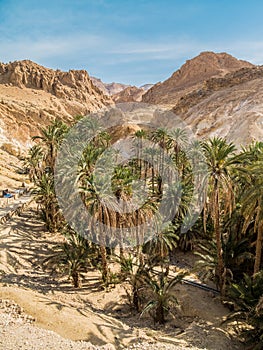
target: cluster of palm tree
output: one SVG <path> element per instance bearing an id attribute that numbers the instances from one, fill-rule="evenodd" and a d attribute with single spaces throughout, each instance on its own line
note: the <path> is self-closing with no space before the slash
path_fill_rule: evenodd
<path id="1" fill-rule="evenodd" d="M 109 285 L 111 273 L 109 266 L 113 256 L 118 255 L 122 274 L 131 286 L 131 300 L 136 310 L 141 311 L 143 303 L 147 310 L 157 309 L 153 317 L 159 322 L 164 322 L 164 311 L 168 306 L 159 299 L 165 294 L 169 295 L 174 282 L 169 276 L 170 257 L 177 248 L 185 251 L 192 250 L 200 257 L 197 266 L 205 277 L 214 280 L 220 291 L 222 298 L 228 297 L 233 284 L 242 284 L 246 275 L 255 279 L 262 267 L 263 211 L 262 179 L 263 153 L 263 142 L 255 142 L 238 151 L 234 144 L 218 137 L 198 142 L 189 140 L 186 130 L 180 129 L 168 130 L 161 128 L 153 131 L 139 130 L 133 136 L 134 157 L 117 164 L 111 174 L 105 172 L 104 166 L 114 163 L 118 156 L 116 152 L 109 151 L 111 144 L 111 135 L 100 131 L 84 149 L 78 165 L 78 187 L 81 198 L 92 219 L 85 224 L 98 252 L 103 283 Z M 48 229 L 52 231 L 64 227 L 65 223 L 58 207 L 54 189 L 54 168 L 57 151 L 68 129 L 65 124 L 57 121 L 42 131 L 42 136 L 38 137 L 40 142 L 31 149 L 26 162 L 31 180 L 36 184 L 37 194 Z M 182 231 L 181 226 L 191 220 L 195 193 L 195 171 L 199 169 L 194 163 L 197 158 L 204 166 L 200 182 L 205 184 L 201 192 L 203 207 L 188 228 Z M 155 300 L 143 300 L 146 285 L 152 290 Z M 119 209 L 127 208 L 131 201 L 138 203 L 141 197 L 145 200 L 132 211 Z M 159 216 L 161 208 L 166 213 L 167 221 Z M 107 151 L 108 155 L 104 160 L 102 155 Z M 149 233 L 149 222 L 151 222 L 151 232 Z M 75 280 L 74 286 L 81 286 Z M 263 295 L 263 285 L 259 294 Z M 83 265 L 78 265 L 82 272 Z"/>
<path id="2" fill-rule="evenodd" d="M 55 231 L 59 229 L 61 220 L 61 216 L 59 214 L 59 209 L 55 194 L 54 183 L 54 168 L 58 149 L 64 137 L 68 130 L 68 126 L 60 120 L 56 119 L 53 123 L 46 128 L 41 128 L 40 130 L 41 136 L 36 136 L 32 139 L 40 141 L 30 149 L 28 155 L 25 160 L 25 167 L 28 171 L 30 180 L 35 184 L 36 192 L 36 200 L 40 206 L 43 220 L 44 220 L 49 231 Z"/>

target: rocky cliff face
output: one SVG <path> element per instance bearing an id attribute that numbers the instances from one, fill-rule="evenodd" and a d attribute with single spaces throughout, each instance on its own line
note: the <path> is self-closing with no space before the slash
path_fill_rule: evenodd
<path id="1" fill-rule="evenodd" d="M 198 137 L 209 137 L 218 136 L 225 137 L 239 146 L 244 145 L 254 140 L 263 140 L 263 67 L 256 67 L 254 68 L 245 68 L 233 73 L 229 74 L 223 78 L 211 79 L 205 82 L 200 90 L 196 90 L 182 98 L 173 109 L 174 113 L 184 119 Z"/>
<path id="2" fill-rule="evenodd" d="M 181 97 L 195 89 L 206 80 L 212 77 L 221 77 L 230 72 L 236 71 L 245 67 L 254 67 L 251 63 L 237 59 L 230 55 L 225 53 L 204 52 L 196 57 L 188 61 L 168 79 L 162 83 L 156 84 L 143 95 L 142 100 L 143 102 L 157 104 L 166 104 L 172 106 L 174 106 Z"/>
<path id="3" fill-rule="evenodd" d="M 88 74 L 85 70 L 71 70 L 67 72 L 49 69 L 27 60 L 6 64 L 0 63 L 0 145 L 12 143 L 14 147 L 22 149 L 29 146 L 30 142 L 31 136 L 36 135 L 39 127 L 43 127 L 56 117 L 69 121 L 76 115 L 83 115 L 97 110 L 109 104 L 113 103 L 110 97 L 103 94 L 92 82 Z"/>
<path id="4" fill-rule="evenodd" d="M 181 97 L 174 107 L 173 106 L 173 111 L 178 114 L 182 114 L 187 112 L 190 108 L 196 105 L 200 102 L 213 94 L 214 92 L 230 88 L 235 86 L 237 87 L 247 82 L 253 81 L 257 79 L 263 79 L 263 67 L 257 66 L 258 67 L 247 68 L 243 68 L 239 70 L 232 73 L 229 73 L 223 77 L 219 78 L 212 78 L 205 81 L 196 89 L 185 95 Z"/>

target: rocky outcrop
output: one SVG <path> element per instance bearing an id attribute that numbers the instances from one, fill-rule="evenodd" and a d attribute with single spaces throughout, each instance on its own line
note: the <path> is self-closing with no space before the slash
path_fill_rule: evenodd
<path id="1" fill-rule="evenodd" d="M 136 102 L 140 102 L 145 91 L 143 88 L 138 88 L 135 86 L 130 86 L 120 92 L 116 94 L 112 95 L 112 98 L 115 103 Z"/>
<path id="2" fill-rule="evenodd" d="M 46 68 L 28 60 L 17 61 L 7 64 L 0 63 L 0 146 L 4 143 L 12 143 L 16 148 L 20 149 L 27 148 L 30 144 L 31 136 L 35 135 L 39 132 L 39 128 L 49 124 L 51 120 L 57 117 L 67 121 L 71 121 L 75 115 L 84 115 L 98 110 L 114 102 L 109 96 L 104 95 L 102 91 L 93 84 L 88 74 L 85 70 L 72 70 L 65 72 Z"/>
<path id="3" fill-rule="evenodd" d="M 203 52 L 200 55 L 188 61 L 168 79 L 162 83 L 157 83 L 143 95 L 142 100 L 143 102 L 157 104 L 166 104 L 172 106 L 174 106 L 182 96 L 196 89 L 205 81 L 213 77 L 222 77 L 231 72 L 247 67 L 254 67 L 251 63 L 237 59 L 230 55 L 225 53 Z"/>
<path id="4" fill-rule="evenodd" d="M 7 84 L 22 88 L 38 89 L 49 93 L 59 98 L 73 100 L 79 100 L 83 103 L 88 102 L 95 101 L 94 105 L 97 104 L 99 108 L 105 103 L 109 102 L 109 98 L 105 96 L 102 96 L 101 92 L 92 82 L 86 70 L 70 70 L 69 72 L 65 72 L 58 70 L 54 70 L 46 68 L 28 60 L 24 60 L 22 61 L 17 61 L 7 64 L 0 64 L 0 84 Z"/>
<path id="5" fill-rule="evenodd" d="M 212 78 L 208 80 L 204 81 L 200 88 L 196 89 L 189 93 L 181 97 L 177 104 L 173 107 L 173 111 L 177 114 L 182 114 L 187 112 L 190 108 L 199 103 L 206 98 L 212 95 L 214 92 L 225 89 L 240 85 L 247 82 L 252 81 L 256 79 L 263 79 L 263 66 L 256 66 L 258 67 L 247 68 L 243 68 L 239 70 L 232 73 L 229 73 L 223 77 L 219 78 Z"/>
<path id="6" fill-rule="evenodd" d="M 122 91 L 123 91 L 130 88 L 135 91 L 135 88 L 144 90 L 144 92 L 148 91 L 154 84 L 145 84 L 139 87 L 129 85 L 118 83 L 113 82 L 111 83 L 105 83 L 100 79 L 95 77 L 91 77 L 91 79 L 94 85 L 98 87 L 104 94 L 112 96 L 119 96 L 117 95 L 122 93 Z M 139 100 L 137 99 L 136 99 L 137 102 Z M 132 100 L 133 103 L 135 100 Z"/>
<path id="7" fill-rule="evenodd" d="M 110 83 L 105 83 L 100 79 L 95 77 L 91 77 L 91 79 L 94 85 L 98 87 L 103 93 L 110 96 L 118 93 L 130 86 L 130 85 L 123 84 L 114 82 Z"/>
<path id="8" fill-rule="evenodd" d="M 185 96 L 173 109 L 174 113 L 180 116 L 191 128 L 199 138 L 204 138 L 216 136 L 224 137 L 228 140 L 233 142 L 238 146 L 247 144 L 254 140 L 263 140 L 263 67 L 256 67 L 258 68 L 243 69 L 237 72 L 229 74 L 224 78 L 208 80 L 204 85 L 203 88 Z"/>

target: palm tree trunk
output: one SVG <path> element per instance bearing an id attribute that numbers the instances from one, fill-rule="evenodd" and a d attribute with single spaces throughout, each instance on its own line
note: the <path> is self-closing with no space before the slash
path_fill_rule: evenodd
<path id="1" fill-rule="evenodd" d="M 218 182 L 219 181 L 215 180 L 214 189 L 214 200 L 213 204 L 214 208 L 213 207 L 214 215 L 213 214 L 214 228 L 215 234 L 217 249 L 217 260 L 218 258 L 217 267 L 217 273 L 220 292 L 222 297 L 224 296 L 225 285 L 224 264 L 223 257 L 222 240 L 220 226 L 220 206 L 219 193 Z"/>
<path id="2" fill-rule="evenodd" d="M 155 173 L 154 170 L 153 160 L 152 160 L 151 175 L 151 180 L 152 190 L 152 194 L 154 194 L 155 193 L 154 184 Z"/>
<path id="3" fill-rule="evenodd" d="M 72 275 L 72 280 L 74 288 L 81 288 L 81 280 L 78 272 L 73 272 Z"/>
<path id="4" fill-rule="evenodd" d="M 102 279 L 106 286 L 107 286 L 108 282 L 108 273 L 107 256 L 106 248 L 105 246 L 100 244 L 100 251 L 102 266 Z"/>
<path id="5" fill-rule="evenodd" d="M 155 317 L 155 321 L 160 324 L 164 324 L 165 322 L 164 308 L 162 304 L 163 303 L 159 303 L 159 304 L 156 309 Z"/>
<path id="6" fill-rule="evenodd" d="M 138 289 L 136 285 L 134 285 L 133 288 L 132 302 L 134 307 L 137 312 L 139 312 L 140 308 L 139 301 L 139 296 Z"/>
<path id="7" fill-rule="evenodd" d="M 263 233 L 263 222 L 259 222 L 258 224 L 258 228 L 256 246 L 256 252 L 254 266 L 254 275 L 260 271 L 261 261 L 262 255 L 262 251 Z"/>
<path id="8" fill-rule="evenodd" d="M 100 253 L 101 257 L 102 271 L 102 279 L 105 285 L 107 286 L 108 284 L 109 271 L 108 270 L 107 255 L 105 238 L 103 230 L 100 230 L 99 245 Z M 102 206 L 99 210 L 99 223 L 102 223 L 103 221 L 103 210 Z"/>

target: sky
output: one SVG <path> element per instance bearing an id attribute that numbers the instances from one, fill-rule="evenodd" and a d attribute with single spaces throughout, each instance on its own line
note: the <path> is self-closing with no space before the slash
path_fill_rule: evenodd
<path id="1" fill-rule="evenodd" d="M 118 82 L 140 86 L 146 83 L 154 83 L 165 80 L 187 60 L 204 51 L 227 52 L 238 58 L 247 60 L 255 64 L 263 64 L 263 0 L 94 0 L 45 0 L 0 0 L 0 62 L 28 59 L 50 68 L 63 70 L 76 69 L 86 69 L 90 75 L 100 78 L 105 82 Z"/>

